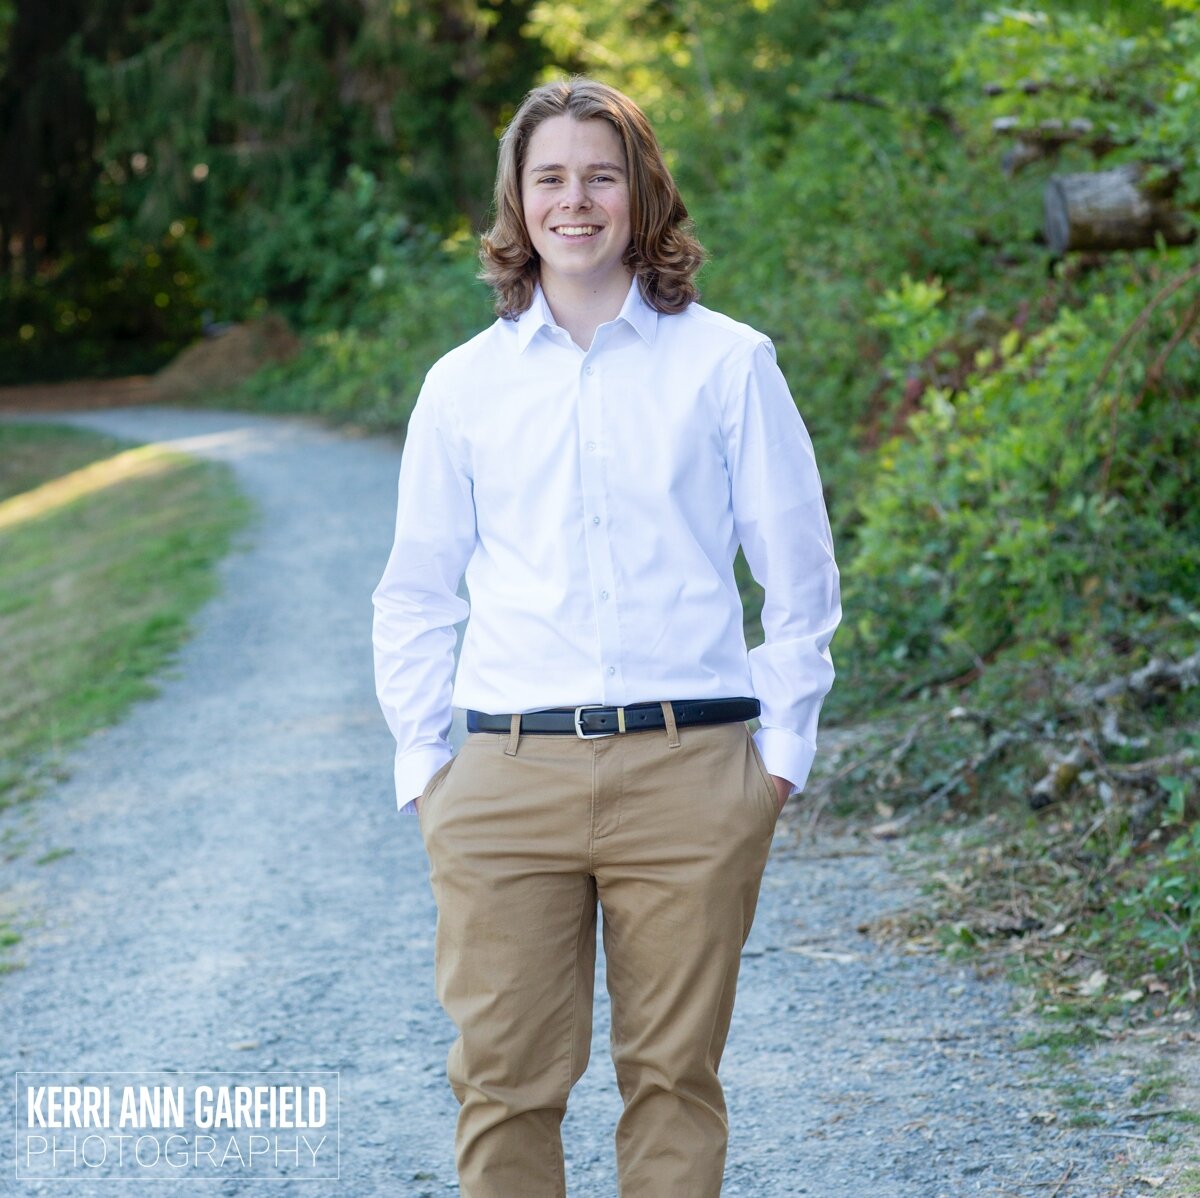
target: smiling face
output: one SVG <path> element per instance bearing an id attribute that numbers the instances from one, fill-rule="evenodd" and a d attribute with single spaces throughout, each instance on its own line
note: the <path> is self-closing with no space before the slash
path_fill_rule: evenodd
<path id="1" fill-rule="evenodd" d="M 530 137 L 521 174 L 522 209 L 530 240 L 540 259 L 540 279 L 546 291 L 583 288 L 592 293 L 627 289 L 633 272 L 621 262 L 632 237 L 627 165 L 621 139 L 607 119 L 577 120 L 566 114 L 543 120 Z"/>

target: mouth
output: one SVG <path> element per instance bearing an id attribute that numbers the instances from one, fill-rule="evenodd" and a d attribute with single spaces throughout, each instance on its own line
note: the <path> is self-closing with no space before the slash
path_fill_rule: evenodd
<path id="1" fill-rule="evenodd" d="M 596 235 L 600 230 L 600 226 L 582 224 L 578 225 L 566 225 L 555 227 L 553 231 L 564 238 L 578 240 L 585 240 Z"/>

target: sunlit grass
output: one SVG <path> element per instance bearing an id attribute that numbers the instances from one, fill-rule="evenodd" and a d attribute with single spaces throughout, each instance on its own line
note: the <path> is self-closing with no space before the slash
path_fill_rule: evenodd
<path id="1" fill-rule="evenodd" d="M 0 531 L 46 514 L 99 491 L 170 470 L 178 463 L 178 456 L 157 445 L 146 445 L 118 453 L 22 492 L 0 502 Z"/>
<path id="2" fill-rule="evenodd" d="M 249 512 L 225 467 L 191 459 L 160 446 L 132 447 L 74 429 L 0 424 L 0 807 L 30 796 L 60 771 L 63 752 L 86 733 L 115 722 L 131 703 L 155 693 L 153 681 L 187 634 L 190 618 L 215 588 L 214 568 Z"/>

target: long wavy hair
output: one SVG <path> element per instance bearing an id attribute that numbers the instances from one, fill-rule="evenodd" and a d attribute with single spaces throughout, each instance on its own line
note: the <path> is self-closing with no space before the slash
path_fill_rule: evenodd
<path id="1" fill-rule="evenodd" d="M 527 149 L 534 131 L 544 120 L 566 114 L 577 120 L 604 119 L 614 127 L 623 145 L 628 169 L 632 239 L 622 261 L 636 274 L 644 300 L 661 313 L 678 313 L 699 296 L 694 280 L 705 253 L 692 232 L 692 224 L 649 121 L 634 102 L 612 87 L 588 78 L 577 77 L 538 87 L 528 93 L 501 137 L 494 195 L 494 223 L 482 238 L 480 255 L 483 266 L 479 277 L 494 289 L 496 314 L 513 320 L 531 305 L 539 272 L 539 259 L 524 222 L 521 183 Z"/>

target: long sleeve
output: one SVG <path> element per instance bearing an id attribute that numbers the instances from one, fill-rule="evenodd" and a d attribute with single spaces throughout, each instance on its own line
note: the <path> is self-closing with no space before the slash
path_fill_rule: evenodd
<path id="1" fill-rule="evenodd" d="M 832 537 L 811 441 L 767 340 L 752 347 L 746 371 L 728 401 L 726 440 L 735 526 L 751 572 L 766 592 L 763 613 L 764 643 L 749 653 L 750 674 L 763 711 L 756 742 L 770 772 L 790 780 L 796 790 L 803 790 L 815 756 L 818 714 L 835 676 L 828 647 L 841 617 L 839 577 L 833 554 Z"/>
<path id="2" fill-rule="evenodd" d="M 431 371 L 410 420 L 400 470 L 395 540 L 382 578 L 374 593 L 373 645 L 377 696 L 397 745 L 394 772 L 398 806 L 405 807 L 453 754 L 449 744 L 455 637 L 454 626 L 468 615 L 468 605 L 458 594 L 458 587 L 475 544 L 476 528 L 471 481 L 462 462 L 446 395 L 437 387 Z"/>

